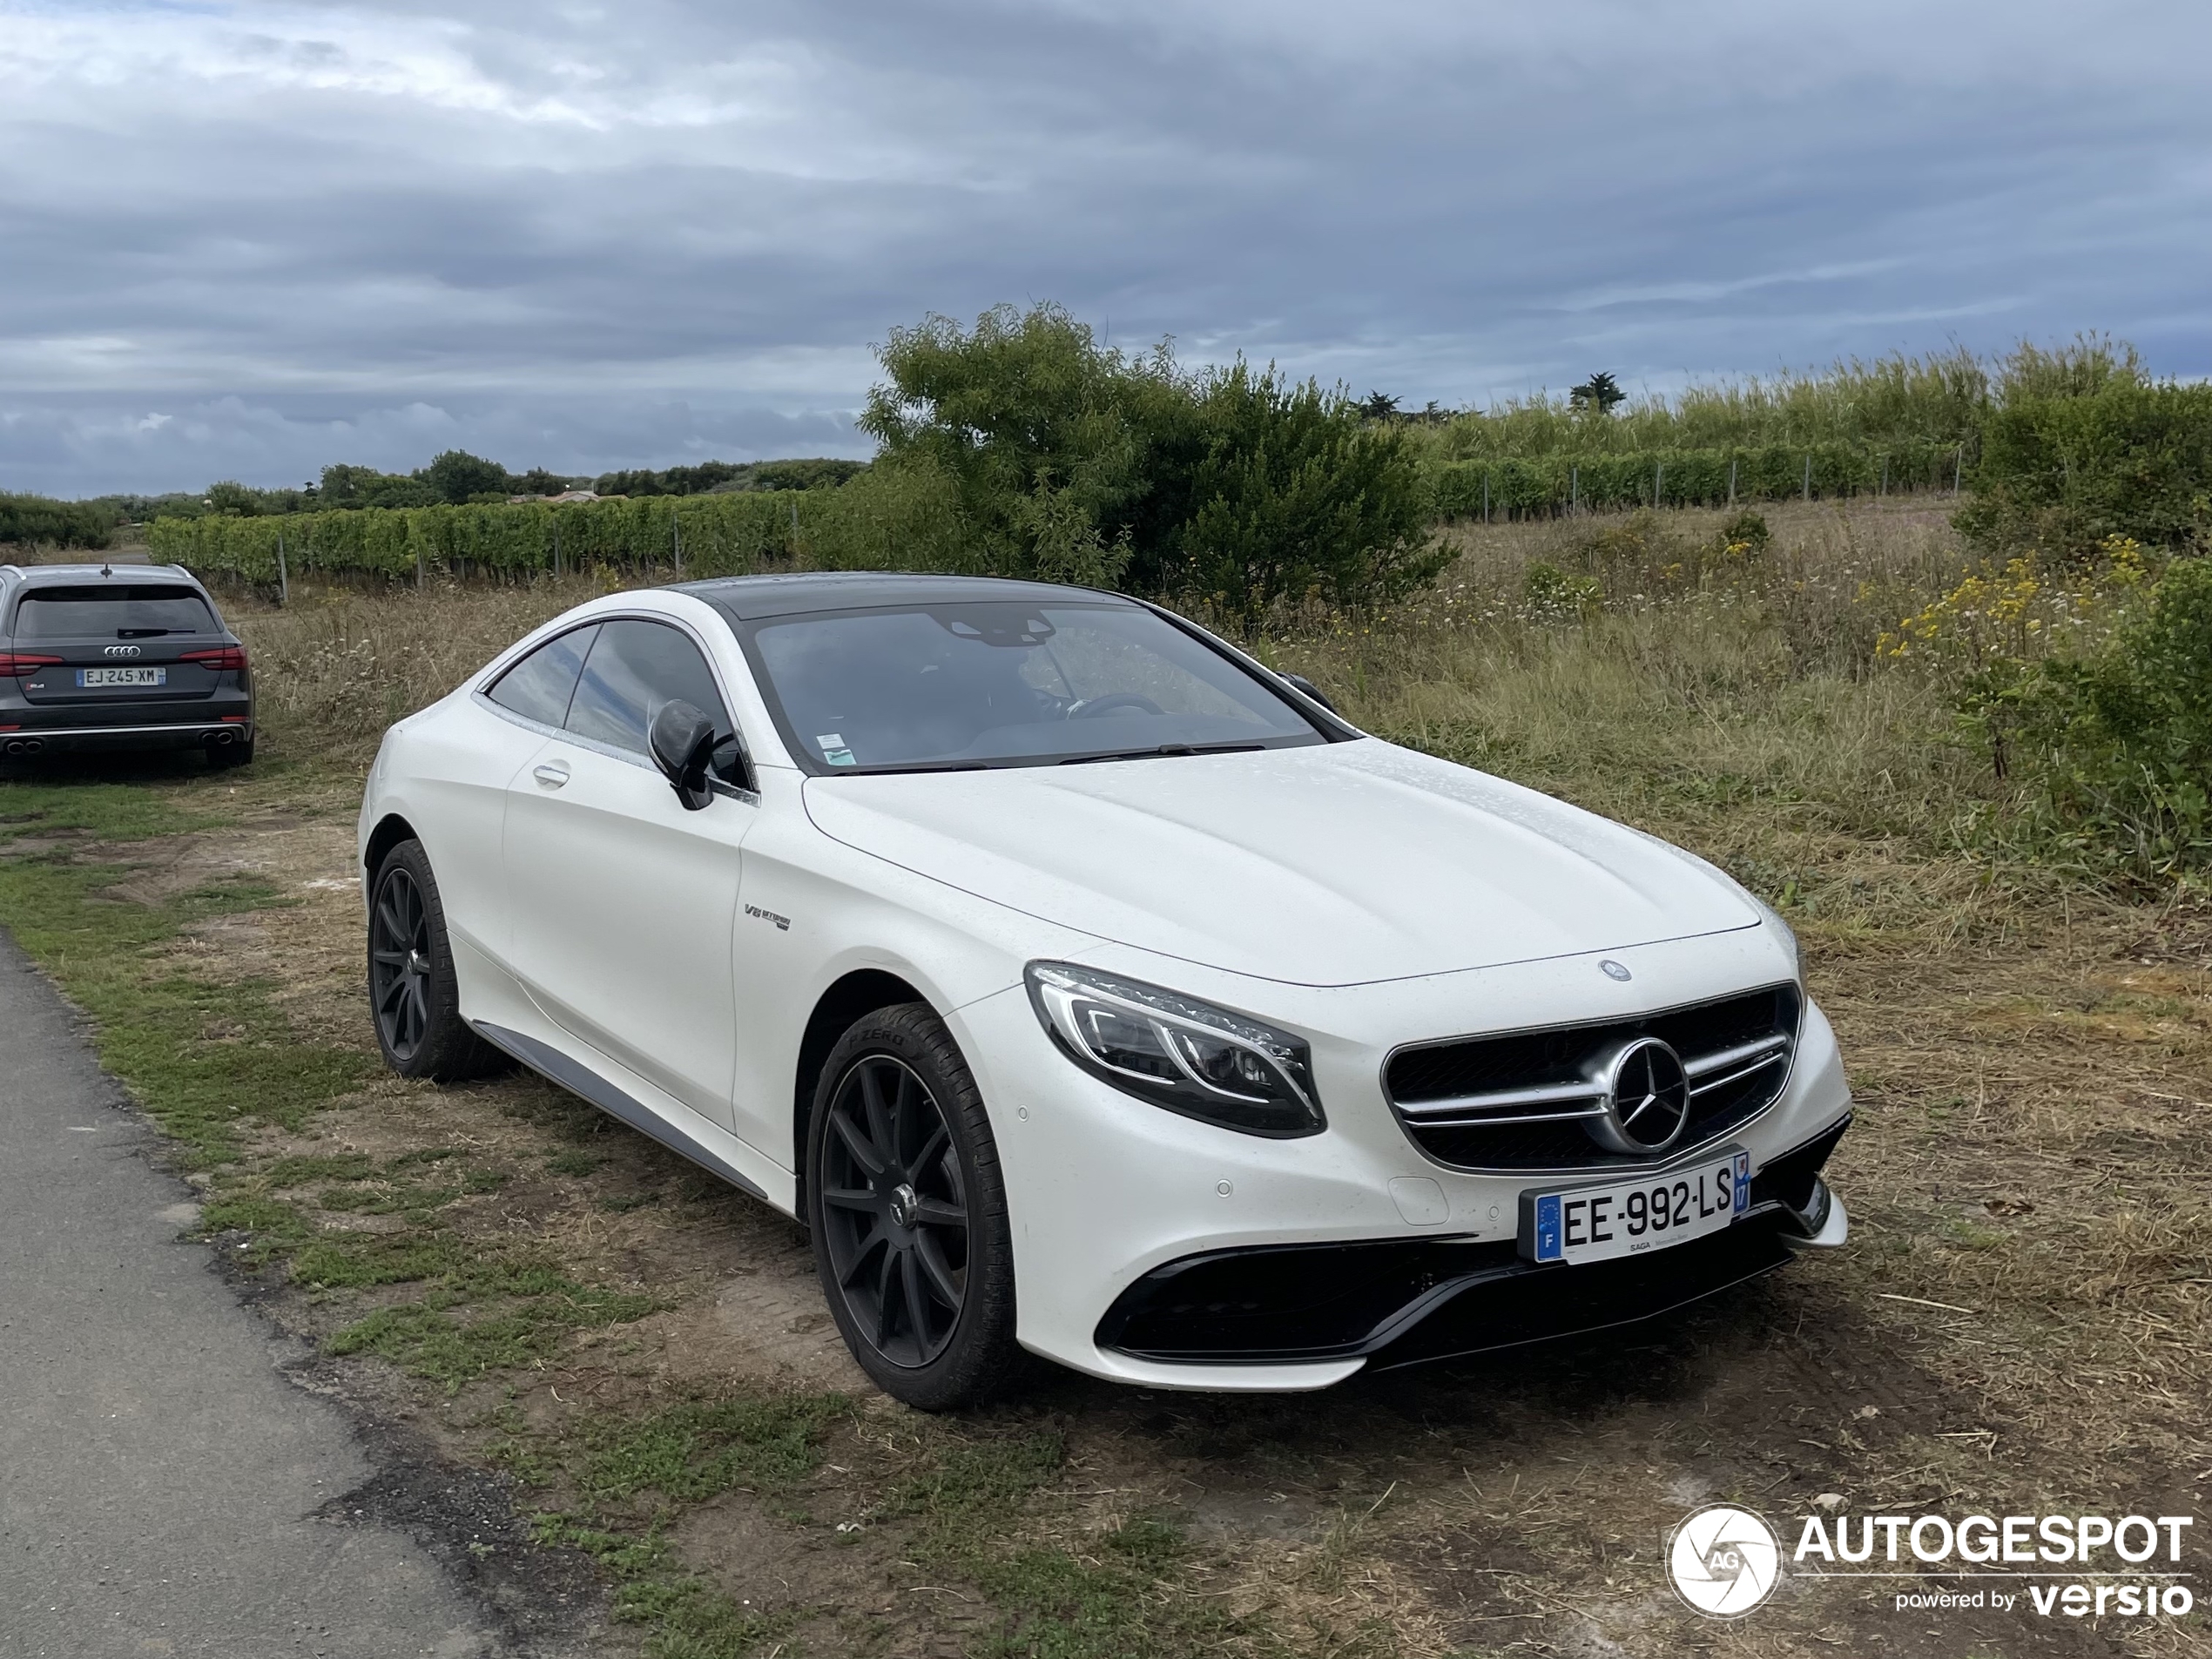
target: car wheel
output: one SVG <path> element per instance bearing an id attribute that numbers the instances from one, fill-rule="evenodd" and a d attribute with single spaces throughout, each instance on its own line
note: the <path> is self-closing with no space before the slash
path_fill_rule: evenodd
<path id="1" fill-rule="evenodd" d="M 497 1071 L 509 1063 L 502 1054 L 478 1037 L 459 1014 L 456 980 L 436 881 L 420 842 L 407 840 L 391 849 L 381 863 L 373 885 L 368 921 L 368 978 L 373 1015 L 380 1048 L 388 1064 L 402 1076 L 452 1081 Z"/>
<path id="2" fill-rule="evenodd" d="M 833 1315 L 858 1362 L 886 1393 L 919 1409 L 938 1411 L 974 1405 L 1001 1390 L 1025 1367 L 1016 1343 L 1011 1236 L 995 1146 L 981 1097 L 949 1033 L 926 1004 L 914 1003 L 880 1009 L 860 1019 L 838 1042 L 825 1064 L 810 1120 L 806 1158 L 807 1217 L 819 1277 Z"/>

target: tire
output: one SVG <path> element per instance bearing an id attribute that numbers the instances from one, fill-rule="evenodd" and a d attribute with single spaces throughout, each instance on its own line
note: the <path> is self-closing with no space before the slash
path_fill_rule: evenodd
<path id="1" fill-rule="evenodd" d="M 456 979 L 437 884 L 421 842 L 411 840 L 396 844 L 384 857 L 372 885 L 368 928 L 368 966 L 372 1017 L 385 1063 L 400 1075 L 445 1082 L 489 1075 L 511 1064 L 504 1055 L 476 1035 L 460 1015 Z"/>
<path id="2" fill-rule="evenodd" d="M 207 763 L 210 770 L 229 770 L 247 765 L 253 760 L 255 741 L 250 737 L 243 742 L 209 747 L 206 752 Z"/>
<path id="3" fill-rule="evenodd" d="M 1011 1233 L 995 1145 L 981 1097 L 949 1033 L 926 1003 L 908 1003 L 871 1012 L 846 1031 L 826 1061 L 809 1121 L 806 1167 L 808 1220 L 818 1271 L 829 1308 L 857 1362 L 886 1393 L 918 1409 L 934 1412 L 972 1406 L 1002 1391 L 1028 1367 L 1015 1339 L 1015 1307 Z"/>

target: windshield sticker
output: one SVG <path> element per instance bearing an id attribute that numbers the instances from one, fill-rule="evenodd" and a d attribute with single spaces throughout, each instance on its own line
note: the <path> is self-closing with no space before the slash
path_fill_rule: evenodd
<path id="1" fill-rule="evenodd" d="M 840 733 L 817 735 L 816 741 L 826 763 L 833 765 L 849 766 L 856 764 L 854 757 Z"/>

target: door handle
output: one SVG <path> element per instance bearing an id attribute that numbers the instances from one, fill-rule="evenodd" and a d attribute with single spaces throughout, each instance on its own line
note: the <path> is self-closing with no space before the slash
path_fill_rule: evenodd
<path id="1" fill-rule="evenodd" d="M 556 761 L 536 765 L 533 771 L 533 776 L 540 785 L 550 788 L 557 789 L 564 786 L 571 775 L 570 766 L 564 762 Z"/>

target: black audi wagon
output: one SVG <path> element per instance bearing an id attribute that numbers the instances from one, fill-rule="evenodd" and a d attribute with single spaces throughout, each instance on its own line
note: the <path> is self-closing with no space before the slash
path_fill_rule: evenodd
<path id="1" fill-rule="evenodd" d="M 13 760 L 80 750 L 203 749 L 212 766 L 233 766 L 252 760 L 254 743 L 254 711 L 246 650 L 224 623 L 207 590 L 181 567 L 86 565 L 0 566 L 0 759 Z"/>

